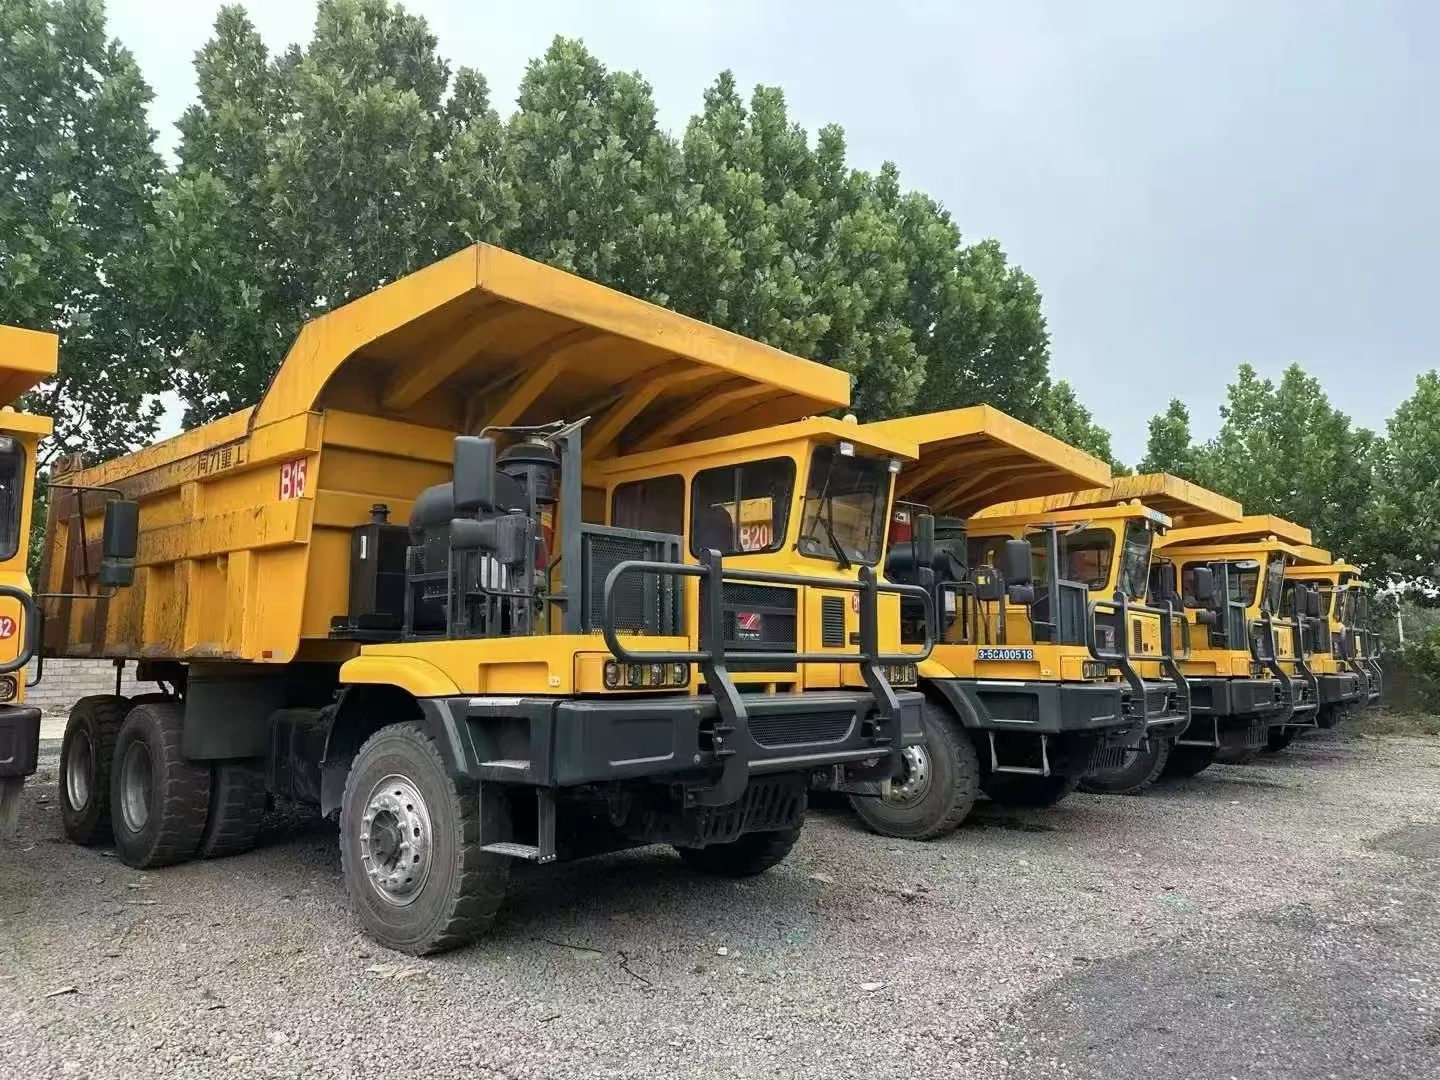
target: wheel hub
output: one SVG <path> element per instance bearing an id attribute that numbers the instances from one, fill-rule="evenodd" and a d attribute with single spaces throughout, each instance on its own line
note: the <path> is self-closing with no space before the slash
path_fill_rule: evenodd
<path id="1" fill-rule="evenodd" d="M 883 801 L 890 805 L 907 806 L 919 801 L 928 793 L 931 785 L 931 768 L 926 749 L 923 745 L 915 745 L 901 750 L 902 773 L 900 777 L 881 782 L 881 794 Z"/>
<path id="2" fill-rule="evenodd" d="M 432 827 L 427 805 L 412 781 L 400 775 L 390 775 L 378 782 L 371 790 L 362 816 L 359 840 L 361 857 L 369 882 L 381 899 L 395 906 L 406 906 L 418 896 L 429 874 L 432 854 Z"/>
<path id="3" fill-rule="evenodd" d="M 135 741 L 127 748 L 121 770 L 121 808 L 125 826 L 133 834 L 143 830 L 149 819 L 153 783 L 151 762 L 148 748 L 143 742 Z"/>
<path id="4" fill-rule="evenodd" d="M 72 738 L 66 763 L 65 776 L 66 793 L 71 809 L 82 810 L 88 805 L 91 794 L 91 779 L 94 763 L 93 749 L 87 733 L 82 730 L 76 730 Z"/>

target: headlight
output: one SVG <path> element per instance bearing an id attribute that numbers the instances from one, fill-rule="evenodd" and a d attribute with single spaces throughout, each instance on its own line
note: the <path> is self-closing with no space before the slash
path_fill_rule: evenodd
<path id="1" fill-rule="evenodd" d="M 690 678 L 690 672 L 689 665 L 685 663 L 676 663 L 671 666 L 671 678 L 675 685 L 680 686 L 688 685 Z"/>
<path id="2" fill-rule="evenodd" d="M 666 681 L 666 666 L 662 663 L 651 663 L 649 672 L 650 684 L 654 686 L 663 686 Z"/>
<path id="3" fill-rule="evenodd" d="M 1105 662 L 1093 660 L 1087 660 L 1082 662 L 1082 678 L 1087 679 L 1103 679 L 1107 677 L 1108 667 Z"/>
<path id="4" fill-rule="evenodd" d="M 10 702 L 16 699 L 18 691 L 18 685 L 16 677 L 12 675 L 0 676 L 0 702 Z"/>
<path id="5" fill-rule="evenodd" d="M 637 664 L 628 665 L 627 676 L 628 685 L 634 687 L 639 687 L 644 685 L 646 670 L 644 666 Z"/>
<path id="6" fill-rule="evenodd" d="M 603 676 L 604 684 L 607 689 L 616 689 L 620 686 L 621 678 L 620 665 L 614 660 L 610 660 L 605 663 L 603 671 Z"/>

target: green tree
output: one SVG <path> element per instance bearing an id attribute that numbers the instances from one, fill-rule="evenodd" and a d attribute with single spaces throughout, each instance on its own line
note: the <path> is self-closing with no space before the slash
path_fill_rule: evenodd
<path id="1" fill-rule="evenodd" d="M 1112 456 L 1110 433 L 1095 422 L 1089 410 L 1080 403 L 1071 384 L 1063 379 L 1048 385 L 1035 425 L 1048 433 L 1111 464 L 1113 471 L 1119 476 L 1129 471 Z"/>
<path id="2" fill-rule="evenodd" d="M 1376 454 L 1374 546 L 1381 571 L 1404 580 L 1440 581 L 1440 376 L 1433 370 L 1418 377 L 1414 393 L 1397 407 L 1387 424 L 1387 434 Z"/>
<path id="3" fill-rule="evenodd" d="M 1201 446 L 1190 443 L 1188 411 L 1177 401 L 1150 422 L 1150 443 L 1141 470 L 1156 469 L 1173 472 L 1241 502 L 1249 514 L 1275 514 L 1309 527 L 1317 543 L 1353 560 L 1369 562 L 1375 557 L 1372 506 L 1377 441 L 1372 431 L 1352 428 L 1349 417 L 1332 406 L 1320 383 L 1294 363 L 1285 370 L 1278 384 L 1261 376 L 1250 364 L 1241 364 L 1220 409 L 1222 424 L 1215 437 Z"/>
<path id="4" fill-rule="evenodd" d="M 1172 399 L 1165 413 L 1153 417 L 1149 422 L 1146 454 L 1136 469 L 1143 474 L 1162 472 L 1192 480 L 1196 479 L 1197 452 L 1192 443 L 1189 410 L 1179 399 Z"/>
<path id="5" fill-rule="evenodd" d="M 128 450 L 153 435 L 161 409 L 153 396 L 165 387 L 159 368 L 146 362 L 142 322 L 131 300 L 146 269 L 138 254 L 162 169 L 144 113 L 152 95 L 129 52 L 107 38 L 103 5 L 97 0 L 3 0 L 0 4 L 0 322 L 57 332 L 62 339 L 59 377 L 26 396 L 23 406 L 54 417 L 57 430 L 43 453 L 43 461 L 77 450 L 101 459 Z"/>
<path id="6" fill-rule="evenodd" d="M 477 240 L 502 240 L 514 215 L 514 200 L 500 173 L 500 123 L 481 75 L 462 69 L 453 79 L 424 21 L 383 0 L 321 0 L 310 45 L 271 58 L 241 7 L 222 8 L 213 37 L 196 58 L 199 98 L 180 121 L 179 168 L 161 198 L 149 249 L 154 268 L 148 300 L 162 356 L 179 367 L 177 382 L 191 425 L 257 402 L 303 321 Z"/>

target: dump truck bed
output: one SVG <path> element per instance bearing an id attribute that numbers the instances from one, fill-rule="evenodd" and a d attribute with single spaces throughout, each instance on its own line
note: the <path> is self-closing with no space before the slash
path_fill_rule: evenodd
<path id="1" fill-rule="evenodd" d="M 1095 508 L 1135 500 L 1147 507 L 1166 515 L 1177 528 L 1211 525 L 1240 521 L 1243 517 L 1242 505 L 1231 499 L 1170 474 L 1153 473 L 1133 476 L 1115 477 L 1108 486 L 1054 495 L 1040 499 L 1015 500 L 983 509 L 976 517 L 1011 517 L 1042 514 L 1075 509 Z"/>
<path id="2" fill-rule="evenodd" d="M 871 423 L 866 428 L 919 445 L 920 463 L 903 468 L 896 485 L 896 498 L 926 505 L 935 514 L 964 519 L 1005 497 L 1032 498 L 1110 483 L 1110 465 L 990 406 L 971 407 Z"/>
<path id="3" fill-rule="evenodd" d="M 331 620 L 348 612 L 349 535 L 377 503 L 388 506 L 391 522 L 405 523 L 418 492 L 450 478 L 453 437 L 486 427 L 588 418 L 586 462 L 786 422 L 849 405 L 849 376 L 493 247 L 479 244 L 307 323 L 300 333 L 260 404 L 105 464 L 55 477 L 67 484 L 108 489 L 141 503 L 136 585 L 108 599 L 47 601 L 46 644 L 51 655 L 275 662 L 342 659 L 356 647 L 329 638 Z M 51 501 L 44 576 L 49 591 L 94 593 L 104 493 L 66 492 Z"/>

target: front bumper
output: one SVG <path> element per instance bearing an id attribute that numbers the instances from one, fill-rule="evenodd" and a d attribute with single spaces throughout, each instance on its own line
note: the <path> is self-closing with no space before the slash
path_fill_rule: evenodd
<path id="1" fill-rule="evenodd" d="M 1215 676 L 1202 676 L 1188 678 L 1191 697 L 1191 710 L 1194 715 L 1219 719 L 1232 718 L 1251 718 L 1269 713 L 1281 708 L 1280 684 L 1272 678 L 1231 678 Z"/>
<path id="2" fill-rule="evenodd" d="M 1318 675 L 1320 705 L 1325 706 L 1346 706 L 1362 702 L 1368 695 L 1368 686 L 1364 685 L 1359 675 L 1349 672 L 1325 674 Z"/>
<path id="3" fill-rule="evenodd" d="M 1050 735 L 1077 733 L 1102 733 L 1136 725 L 1126 708 L 1128 688 L 1118 683 L 1095 683 L 968 679 L 922 679 L 922 684 L 944 698 L 967 727 L 999 732 L 1027 732 Z"/>
<path id="4" fill-rule="evenodd" d="M 750 776 L 808 772 L 885 757 L 924 740 L 921 725 L 922 694 L 900 691 L 899 742 L 891 737 L 892 725 L 880 715 L 873 697 L 865 691 L 814 691 L 788 694 L 744 695 L 747 717 L 723 742 L 732 755 L 717 754 L 713 733 L 721 714 L 713 697 L 675 695 L 592 698 L 492 697 L 423 698 L 421 706 L 432 729 L 443 733 L 447 763 L 452 772 L 478 780 L 550 787 L 565 787 L 630 780 L 700 783 L 724 762 L 738 758 Z"/>
<path id="5" fill-rule="evenodd" d="M 1182 696 L 1170 680 L 1150 680 L 1145 682 L 1145 732 L 1148 736 L 1162 738 L 1181 735 L 1189 722 L 1190 715 Z M 1127 694 L 1127 706 L 1132 695 Z"/>
<path id="6" fill-rule="evenodd" d="M 0 706 L 0 779 L 30 776 L 37 769 L 40 738 L 41 712 L 39 708 L 20 705 Z"/>

